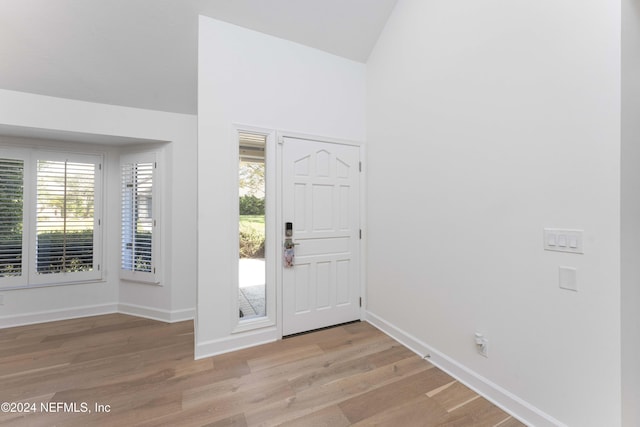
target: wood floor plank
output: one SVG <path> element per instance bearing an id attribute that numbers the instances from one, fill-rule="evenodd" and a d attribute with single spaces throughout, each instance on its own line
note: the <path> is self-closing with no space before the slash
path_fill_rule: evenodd
<path id="1" fill-rule="evenodd" d="M 282 423 L 281 426 L 290 427 L 306 427 L 310 426 L 319 427 L 346 427 L 352 425 L 352 424 L 337 405 L 332 405 L 317 411 L 309 414 L 305 416 Z"/>
<path id="2" fill-rule="evenodd" d="M 41 392 L 54 392 L 61 389 L 74 389 L 80 387 L 87 390 L 105 388 L 109 387 L 125 378 L 129 381 L 134 381 L 138 379 L 143 384 L 154 379 L 152 373 L 156 365 L 166 366 L 166 356 L 160 352 L 158 347 L 138 352 L 136 358 L 129 354 L 79 363 L 72 363 L 61 367 L 40 372 L 25 371 L 25 375 L 6 378 L 0 378 L 0 388 L 8 391 L 6 395 L 9 400 L 20 400 L 28 397 L 34 388 Z M 168 345 L 163 349 L 170 351 L 179 352 L 186 350 L 180 357 L 192 359 L 192 353 L 182 344 L 177 349 Z M 82 382 L 77 380 L 83 378 Z M 169 369 L 174 369 L 171 365 Z"/>
<path id="3" fill-rule="evenodd" d="M 377 347 L 366 341 L 366 347 L 342 348 L 330 353 L 315 355 L 286 364 L 276 364 L 267 369 L 261 369 L 248 375 L 244 375 L 205 385 L 198 389 L 193 388 L 185 392 L 185 401 L 192 399 L 191 395 L 195 393 L 209 393 L 209 398 L 232 391 L 254 387 L 257 382 L 263 383 L 276 382 L 286 379 L 294 389 L 299 390 L 331 381 L 335 379 L 360 372 L 370 371 L 382 364 L 386 364 L 399 360 L 403 357 L 414 357 L 413 353 L 391 341 L 380 340 Z M 215 366 L 219 366 L 218 358 L 215 357 Z"/>
<path id="4" fill-rule="evenodd" d="M 298 391 L 311 387 L 316 387 L 347 377 L 368 372 L 389 364 L 416 356 L 396 346 L 390 346 L 384 341 L 379 347 L 371 346 L 365 348 L 355 348 L 347 352 L 339 352 L 337 356 L 333 353 L 325 355 L 317 360 L 317 364 L 309 369 L 296 369 L 288 372 L 288 378 L 294 388 Z"/>
<path id="5" fill-rule="evenodd" d="M 453 414 L 461 414 L 470 415 L 474 422 L 474 426 L 483 427 L 493 427 L 509 418 L 509 415 L 487 400 L 482 397 L 478 397 L 451 412 Z"/>
<path id="6" fill-rule="evenodd" d="M 340 407 L 350 421 L 354 423 L 373 416 L 378 413 L 393 408 L 443 385 L 451 382 L 451 377 L 439 370 L 435 369 L 431 369 L 416 374 L 366 393 L 354 398 L 345 401 L 339 404 Z"/>
<path id="7" fill-rule="evenodd" d="M 285 365 L 304 359 L 315 356 L 324 354 L 323 350 L 316 344 L 301 347 L 284 352 L 272 353 L 265 356 L 254 358 L 247 361 L 252 372 L 257 372 L 261 370 L 283 365 Z"/>
<path id="8" fill-rule="evenodd" d="M 246 411 L 247 420 L 251 425 L 259 423 L 266 419 L 270 421 L 264 425 L 276 425 L 312 413 L 317 410 L 343 401 L 417 373 L 431 368 L 418 357 L 414 356 L 389 365 L 366 371 L 356 370 L 351 374 L 332 381 L 314 385 L 313 387 L 304 387 L 296 392 L 295 396 L 275 403 Z"/>
<path id="9" fill-rule="evenodd" d="M 516 419 L 512 417 L 510 417 L 497 424 L 495 427 L 527 427 L 523 423 Z"/>
<path id="10" fill-rule="evenodd" d="M 475 392 L 457 381 L 445 389 L 438 393 L 433 394 L 431 397 L 449 412 L 450 412 L 479 397 Z"/>
<path id="11" fill-rule="evenodd" d="M 399 426 L 432 427 L 439 426 L 442 419 L 449 414 L 434 401 L 425 395 L 420 395 L 402 404 L 394 406 L 371 417 L 365 419 L 353 424 L 355 426 L 372 426 L 370 425 L 395 427 Z"/>
<path id="12" fill-rule="evenodd" d="M 213 422 L 205 425 L 204 427 L 246 427 L 247 425 L 246 420 L 243 414 L 237 414 L 219 421 Z"/>
<path id="13" fill-rule="evenodd" d="M 400 425 L 485 426 L 518 427 L 522 424 L 370 325 L 358 322 L 294 337 L 260 346 L 196 361 L 193 356 L 193 322 L 169 324 L 117 314 L 0 329 L 0 401 L 28 402 L 36 404 L 87 404 L 92 413 L 70 412 L 0 413 L 0 426 L 35 427 L 56 425 L 61 427 L 92 426 L 177 426 L 181 427 L 220 426 L 297 426 Z M 95 404 L 109 405 L 109 411 L 95 411 Z"/>

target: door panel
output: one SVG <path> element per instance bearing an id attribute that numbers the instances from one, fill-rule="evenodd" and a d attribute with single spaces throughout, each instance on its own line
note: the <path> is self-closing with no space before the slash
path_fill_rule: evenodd
<path id="1" fill-rule="evenodd" d="M 296 244 L 294 267 L 283 269 L 283 334 L 287 335 L 360 319 L 359 242 L 359 148 L 354 146 L 288 138 L 284 138 L 283 151 L 283 221 L 293 223 L 293 239 Z"/>

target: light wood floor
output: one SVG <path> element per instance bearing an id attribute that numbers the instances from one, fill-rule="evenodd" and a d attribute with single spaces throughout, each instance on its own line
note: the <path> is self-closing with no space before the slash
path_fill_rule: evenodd
<path id="1" fill-rule="evenodd" d="M 0 425 L 34 426 L 252 426 L 256 425 L 319 426 L 377 425 L 400 426 L 523 426 L 519 422 L 407 349 L 366 323 L 356 323 L 286 339 L 278 342 L 198 361 L 193 360 L 193 322 L 170 324 L 115 314 L 0 330 L 0 402 L 19 402 L 37 405 L 35 414 L 0 413 Z M 75 404 L 77 411 L 92 410 L 85 413 L 64 412 L 63 402 Z M 44 413 L 40 404 L 47 403 L 60 413 Z M 96 412 L 95 403 L 102 405 L 107 412 Z"/>

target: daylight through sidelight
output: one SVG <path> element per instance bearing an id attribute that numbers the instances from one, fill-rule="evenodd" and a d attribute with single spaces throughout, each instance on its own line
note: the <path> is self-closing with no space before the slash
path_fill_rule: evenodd
<path id="1" fill-rule="evenodd" d="M 266 235 L 265 230 L 265 156 L 266 136 L 248 133 L 240 132 L 239 137 L 239 315 L 242 321 L 266 316 L 266 303 L 265 242 Z"/>

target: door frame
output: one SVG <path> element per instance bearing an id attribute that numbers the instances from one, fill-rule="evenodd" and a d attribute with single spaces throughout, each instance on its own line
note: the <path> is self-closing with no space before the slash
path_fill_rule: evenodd
<path id="1" fill-rule="evenodd" d="M 361 169 L 359 175 L 359 219 L 362 236 L 359 242 L 360 259 L 359 272 L 359 284 L 361 301 L 360 308 L 360 320 L 365 320 L 366 316 L 366 212 L 366 169 L 364 162 L 365 147 L 362 142 L 342 139 L 325 137 L 286 131 L 276 131 L 276 187 L 276 224 L 275 229 L 277 246 L 280 255 L 284 244 L 283 185 L 283 160 L 284 138 L 291 138 L 318 142 L 352 146 L 358 147 Z M 277 328 L 279 337 L 283 338 L 283 266 L 280 258 L 276 271 L 277 315 Z"/>

